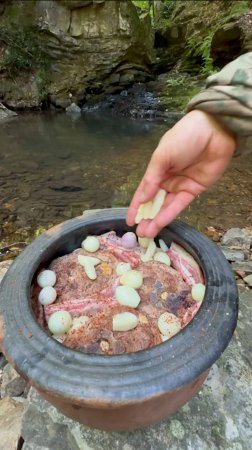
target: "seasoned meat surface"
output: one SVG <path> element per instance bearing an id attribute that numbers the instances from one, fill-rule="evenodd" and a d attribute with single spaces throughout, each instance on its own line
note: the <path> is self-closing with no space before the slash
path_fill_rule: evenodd
<path id="1" fill-rule="evenodd" d="M 82 249 L 77 249 L 72 253 L 56 259 L 51 263 L 50 268 L 52 270 L 56 273 L 57 281 L 55 287 L 57 294 L 56 303 L 59 303 L 71 300 L 80 299 L 87 297 L 95 292 L 103 293 L 108 296 L 114 293 L 116 279 L 118 278 L 116 275 L 115 269 L 118 262 L 117 258 L 113 256 L 109 250 L 100 250 L 95 253 L 95 257 L 101 260 L 100 264 L 96 266 L 97 280 L 90 280 L 87 276 L 83 266 L 78 261 L 78 255 L 90 256 L 90 253 Z"/>
<path id="2" fill-rule="evenodd" d="M 56 283 L 54 287 L 57 293 L 57 297 L 54 303 L 42 307 L 37 300 L 41 288 L 35 282 L 32 288 L 32 308 L 40 324 L 46 327 L 50 316 L 58 311 L 68 311 L 73 319 L 85 315 L 85 322 L 75 323 L 66 334 L 59 337 L 61 343 L 73 349 L 89 353 L 105 354 L 109 355 L 140 351 L 161 343 L 164 339 L 158 326 L 158 320 L 163 313 L 168 312 L 177 317 L 182 329 L 192 319 L 200 307 L 200 303 L 194 301 L 191 295 L 191 279 L 187 282 L 184 274 L 188 272 L 189 259 L 187 258 L 185 271 L 183 264 L 185 256 L 175 256 L 174 268 L 154 260 L 146 262 L 141 262 L 141 254 L 144 250 L 138 246 L 133 249 L 125 249 L 121 247 L 121 240 L 113 232 L 99 237 L 100 249 L 93 254 L 80 248 L 67 255 L 58 258 L 51 262 L 49 269 L 54 271 L 56 275 Z M 120 277 L 116 272 L 117 264 L 123 261 L 130 262 L 132 269 L 142 272 L 143 284 L 137 290 L 141 300 L 137 308 L 121 305 L 115 297 L 116 287 L 120 285 Z M 131 312 L 139 319 L 136 327 L 128 331 L 113 331 L 113 316 L 125 312 Z M 101 261 L 95 267 L 97 277 L 94 281 L 88 277 L 83 266 L 78 259 L 78 255 L 93 256 Z M 200 276 L 200 270 L 193 266 L 192 273 L 197 272 L 197 281 Z M 178 259 L 180 270 L 175 269 L 178 265 Z"/>

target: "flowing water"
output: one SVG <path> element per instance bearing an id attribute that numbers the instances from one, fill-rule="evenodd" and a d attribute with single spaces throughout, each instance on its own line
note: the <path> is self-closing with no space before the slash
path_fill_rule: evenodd
<path id="1" fill-rule="evenodd" d="M 92 113 L 69 117 L 66 113 L 25 113 L 0 126 L 0 186 L 1 192 L 0 213 L 1 227 L 0 242 L 2 247 L 18 242 L 28 242 L 43 230 L 57 223 L 81 214 L 85 209 L 127 206 L 134 191 L 142 175 L 153 150 L 162 135 L 173 123 L 111 117 Z M 250 224 L 252 220 L 252 153 L 240 157 L 234 158 L 226 174 L 216 186 L 195 200 L 183 213 L 182 218 L 204 232 L 209 225 L 222 229 L 226 229 L 235 226 L 245 226 Z"/>

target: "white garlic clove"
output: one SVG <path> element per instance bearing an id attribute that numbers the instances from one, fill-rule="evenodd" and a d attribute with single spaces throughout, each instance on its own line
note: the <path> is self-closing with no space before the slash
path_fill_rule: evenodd
<path id="1" fill-rule="evenodd" d="M 78 255 L 78 261 L 81 265 L 85 266 L 86 263 L 90 263 L 95 266 L 102 262 L 101 261 L 101 260 L 97 258 L 89 256 L 82 255 Z"/>
<path id="2" fill-rule="evenodd" d="M 131 287 L 129 286 L 118 286 L 116 289 L 115 296 L 118 302 L 122 305 L 132 307 L 132 308 L 136 308 L 139 304 L 141 299 L 137 291 Z"/>
<path id="3" fill-rule="evenodd" d="M 81 246 L 84 249 L 89 252 L 93 253 L 97 251 L 100 247 L 100 243 L 97 237 L 93 236 L 87 236 L 85 240 L 82 241 Z"/>
<path id="4" fill-rule="evenodd" d="M 117 264 L 116 269 L 116 273 L 119 277 L 120 276 L 124 274 L 130 270 L 131 270 L 131 265 L 129 264 L 131 263 L 121 262 Z"/>
<path id="5" fill-rule="evenodd" d="M 70 328 L 72 323 L 72 319 L 70 313 L 67 311 L 61 310 L 63 311 L 58 311 L 52 314 L 49 319 L 48 323 L 48 327 L 52 334 L 57 335 L 61 335 L 67 332 Z"/>
<path id="6" fill-rule="evenodd" d="M 165 240 L 159 239 L 159 245 L 162 251 L 165 252 L 169 249 L 165 242 L 163 241 Z"/>
<path id="7" fill-rule="evenodd" d="M 118 313 L 113 317 L 112 326 L 113 331 L 128 331 L 134 329 L 138 324 L 138 319 L 136 315 L 130 312 L 126 312 L 122 313 Z"/>
<path id="8" fill-rule="evenodd" d="M 97 275 L 95 270 L 95 266 L 101 262 L 101 260 L 97 258 L 82 255 L 78 255 L 78 261 L 82 266 L 83 264 L 85 272 L 89 279 L 94 280 L 97 278 Z"/>
<path id="9" fill-rule="evenodd" d="M 171 261 L 169 257 L 165 252 L 161 251 L 162 252 L 156 252 L 153 259 L 156 261 L 163 263 L 169 266 L 171 265 Z"/>
<path id="10" fill-rule="evenodd" d="M 139 237 L 138 240 L 140 246 L 144 248 L 147 248 L 151 240 L 151 238 L 143 237 Z"/>
<path id="11" fill-rule="evenodd" d="M 56 290 L 51 286 L 47 286 L 43 288 L 42 289 L 39 294 L 38 297 L 39 302 L 43 305 L 47 305 L 51 304 L 56 300 L 57 294 Z"/>
<path id="12" fill-rule="evenodd" d="M 96 271 L 94 265 L 90 262 L 86 262 L 85 267 L 84 265 L 85 272 L 88 278 L 92 280 L 95 280 L 97 277 Z"/>
<path id="13" fill-rule="evenodd" d="M 149 219 L 151 215 L 152 207 L 152 201 L 149 201 L 143 204 L 143 219 Z"/>
<path id="14" fill-rule="evenodd" d="M 49 286 L 54 286 L 54 285 L 56 282 L 56 275 L 54 271 L 50 270 L 42 270 L 44 271 L 40 272 L 37 278 L 37 282 L 39 286 L 43 288 Z"/>
<path id="15" fill-rule="evenodd" d="M 156 245 L 154 241 L 154 239 L 151 239 L 145 254 L 142 255 L 141 258 L 142 261 L 145 262 L 151 261 L 155 253 L 156 249 Z"/>
<path id="16" fill-rule="evenodd" d="M 158 327 L 161 334 L 169 337 L 169 338 L 173 336 L 179 332 L 181 328 L 180 320 L 173 314 L 171 313 L 166 312 L 162 314 L 161 314 L 158 320 Z"/>
<path id="17" fill-rule="evenodd" d="M 138 209 L 135 219 L 135 223 L 137 224 L 141 223 L 140 222 L 143 218 L 143 212 L 144 206 L 145 205 L 141 204 L 140 205 L 138 208 Z"/>
<path id="18" fill-rule="evenodd" d="M 161 209 L 164 203 L 166 195 L 166 191 L 164 189 L 160 189 L 157 193 L 153 200 L 152 204 L 152 208 L 150 214 L 150 219 L 154 219 Z"/>
<path id="19" fill-rule="evenodd" d="M 197 283 L 192 286 L 191 293 L 193 299 L 198 302 L 202 302 L 203 300 L 204 299 L 206 286 L 204 284 L 200 283 Z"/>
<path id="20" fill-rule="evenodd" d="M 162 342 L 164 342 L 168 340 L 169 339 L 171 338 L 168 336 L 166 336 L 162 334 L 161 335 Z"/>
<path id="21" fill-rule="evenodd" d="M 141 287 L 143 283 L 143 279 L 142 274 L 140 271 L 134 270 L 130 270 L 120 277 L 120 283 L 123 285 L 129 286 L 135 289 L 137 289 Z"/>

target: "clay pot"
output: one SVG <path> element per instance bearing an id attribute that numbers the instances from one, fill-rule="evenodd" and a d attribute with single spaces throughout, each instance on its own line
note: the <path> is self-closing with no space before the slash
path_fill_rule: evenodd
<path id="1" fill-rule="evenodd" d="M 175 412 L 198 392 L 212 365 L 228 345 L 237 322 L 238 296 L 235 282 L 231 268 L 222 253 L 214 243 L 193 228 L 179 221 L 175 221 L 160 233 L 160 237 L 166 242 L 176 241 L 192 254 L 201 266 L 205 276 L 207 288 L 205 298 L 201 307 L 194 319 L 177 335 L 170 340 L 147 350 L 116 356 L 85 354 L 65 347 L 53 339 L 38 324 L 31 309 L 30 288 L 35 274 L 43 267 L 47 267 L 55 257 L 68 253 L 79 247 L 82 240 L 89 234 L 99 234 L 113 229 L 119 232 L 124 232 L 129 230 L 125 223 L 125 209 L 110 209 L 96 212 L 86 217 L 82 216 L 65 222 L 44 233 L 27 247 L 11 266 L 0 287 L 0 339 L 2 352 L 19 373 L 24 377 L 51 403 L 68 416 L 87 425 L 105 430 L 120 430 L 131 429 L 151 424 Z"/>

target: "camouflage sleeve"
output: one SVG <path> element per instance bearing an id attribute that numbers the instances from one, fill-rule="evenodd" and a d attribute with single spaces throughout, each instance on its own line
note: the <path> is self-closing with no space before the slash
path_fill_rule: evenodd
<path id="1" fill-rule="evenodd" d="M 192 99 L 187 106 L 187 112 L 198 109 L 213 115 L 228 129 L 234 133 L 239 137 L 252 135 L 252 51 L 242 55 L 232 62 L 226 65 L 221 71 L 216 74 L 209 76 L 206 81 L 206 89 L 194 97 Z"/>

